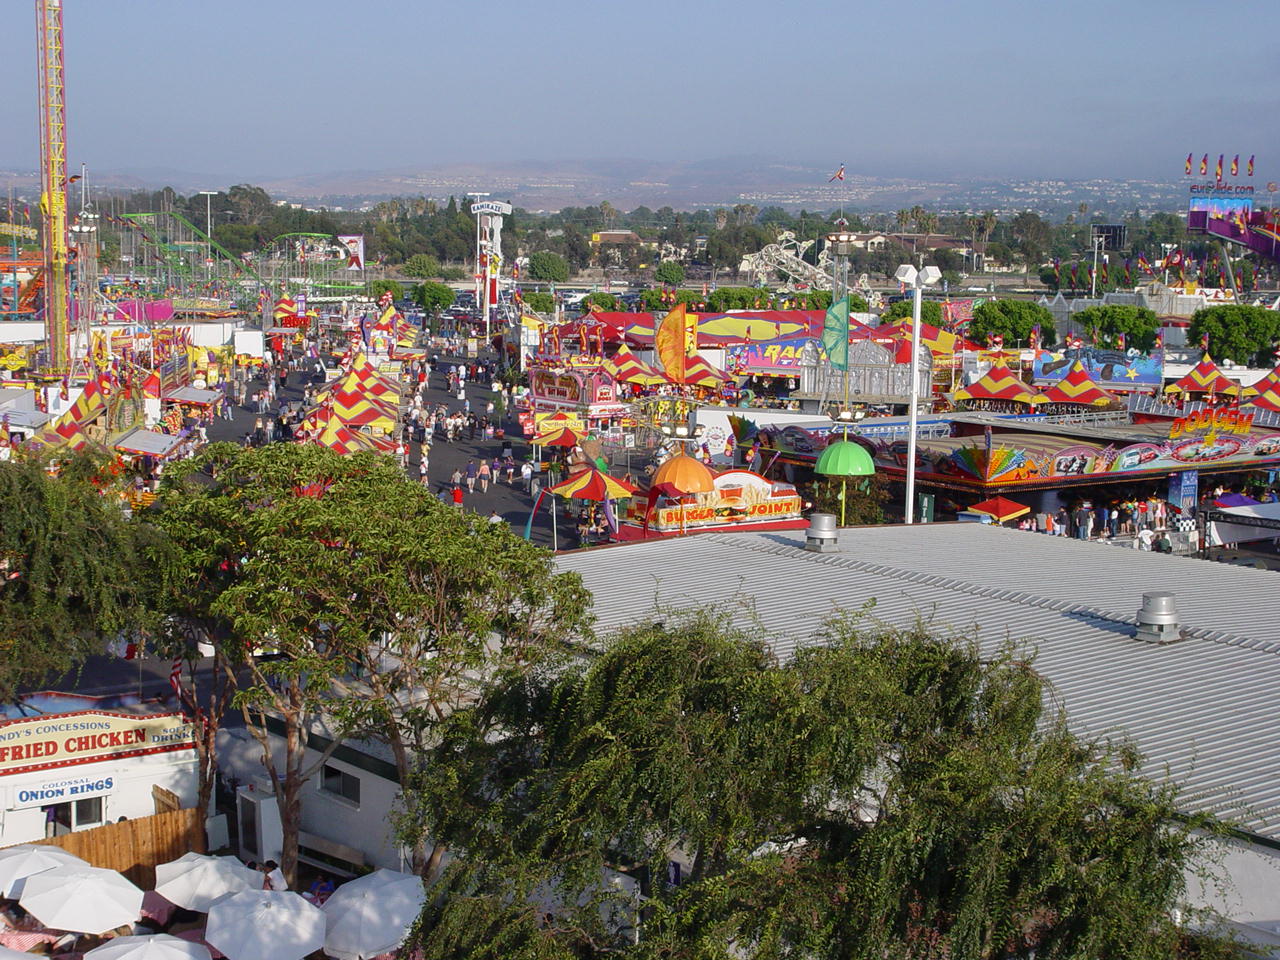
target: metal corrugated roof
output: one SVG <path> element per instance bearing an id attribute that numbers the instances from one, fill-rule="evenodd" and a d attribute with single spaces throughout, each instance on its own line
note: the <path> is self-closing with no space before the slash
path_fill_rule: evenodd
<path id="1" fill-rule="evenodd" d="M 594 595 L 599 630 L 607 632 L 669 608 L 703 606 L 754 616 L 777 655 L 784 657 L 819 634 L 824 619 L 838 608 L 855 610 L 873 601 L 868 615 L 887 624 L 908 625 L 923 617 L 938 627 L 974 636 L 988 650 L 1007 640 L 1024 641 L 1036 650 L 1038 669 L 1048 678 L 1074 729 L 1089 736 L 1127 734 L 1146 755 L 1145 773 L 1156 778 L 1168 775 L 1182 787 L 1184 808 L 1210 809 L 1238 821 L 1250 832 L 1280 842 L 1280 753 L 1275 720 L 1280 678 L 1280 585 L 1275 573 L 1074 541 L 977 524 L 844 529 L 839 554 L 813 554 L 799 549 L 804 534 L 705 534 L 560 555 L 559 568 L 579 572 Z M 1187 638 L 1165 647 L 1134 640 L 1133 626 L 1143 591 L 1173 590 Z"/>

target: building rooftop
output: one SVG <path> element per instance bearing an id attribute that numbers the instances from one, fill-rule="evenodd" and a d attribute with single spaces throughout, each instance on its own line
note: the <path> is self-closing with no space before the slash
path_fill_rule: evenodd
<path id="1" fill-rule="evenodd" d="M 1258 837 L 1280 844 L 1280 747 L 1274 730 L 1280 676 L 1280 580 L 1271 572 L 1052 537 L 978 524 L 844 528 L 837 553 L 819 554 L 802 551 L 803 533 L 703 534 L 566 554 L 557 558 L 560 569 L 579 572 L 593 595 L 601 634 L 673 608 L 703 607 L 756 618 L 774 653 L 783 658 L 815 637 L 826 618 L 838 609 L 868 608 L 868 616 L 888 625 L 907 626 L 922 618 L 941 630 L 973 636 L 988 651 L 1009 640 L 1027 643 L 1075 731 L 1085 736 L 1128 736 L 1145 755 L 1145 774 L 1180 784 L 1184 809 L 1207 809 L 1232 819 Z M 1174 591 L 1185 639 L 1163 647 L 1138 641 L 1133 635 L 1142 594 L 1154 590 Z"/>

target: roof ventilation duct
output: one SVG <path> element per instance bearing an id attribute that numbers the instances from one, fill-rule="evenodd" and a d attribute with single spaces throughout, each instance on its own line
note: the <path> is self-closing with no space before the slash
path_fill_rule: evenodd
<path id="1" fill-rule="evenodd" d="M 1143 594 L 1142 605 L 1137 614 L 1136 638 L 1145 642 L 1160 644 L 1172 643 L 1182 638 L 1174 594 L 1168 591 L 1154 591 Z"/>
<path id="2" fill-rule="evenodd" d="M 810 524 L 806 531 L 806 540 L 804 549 L 813 552 L 836 552 L 838 548 L 836 519 L 833 514 L 821 513 L 814 513 L 810 515 Z"/>

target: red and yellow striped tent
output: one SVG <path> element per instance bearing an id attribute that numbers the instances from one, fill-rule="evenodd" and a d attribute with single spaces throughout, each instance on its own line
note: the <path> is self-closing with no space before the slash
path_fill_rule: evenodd
<path id="1" fill-rule="evenodd" d="M 1165 388 L 1165 392 L 1203 393 L 1236 396 L 1240 391 L 1239 384 L 1225 376 L 1216 365 L 1209 355 L 1205 353 L 1198 365 L 1182 378 Z"/>
<path id="2" fill-rule="evenodd" d="M 934 356 L 951 356 L 962 350 L 977 350 L 978 346 L 958 335 L 926 323 L 921 323 L 921 345 L 929 349 Z M 895 323 L 874 328 L 874 340 L 893 339 L 909 347 L 912 335 L 912 321 L 908 318 Z"/>
<path id="3" fill-rule="evenodd" d="M 1043 398 L 1048 402 L 1104 406 L 1116 403 L 1117 398 L 1096 385 L 1080 361 L 1076 359 L 1073 363 L 1066 376 L 1042 391 Z"/>
<path id="4" fill-rule="evenodd" d="M 107 410 L 107 393 L 109 389 L 101 379 L 87 381 L 81 394 L 68 410 L 47 425 L 29 441 L 35 447 L 57 447 L 68 446 L 74 450 L 81 450 L 89 441 L 82 429 Z"/>
<path id="5" fill-rule="evenodd" d="M 641 360 L 624 344 L 604 365 L 604 372 L 617 381 L 645 385 L 655 385 L 668 382 L 666 377 L 649 365 Z"/>
<path id="6" fill-rule="evenodd" d="M 1280 391 L 1280 365 L 1256 382 L 1248 386 L 1242 387 L 1241 392 L 1241 397 L 1250 397 L 1262 395 L 1272 391 Z"/>
<path id="7" fill-rule="evenodd" d="M 1280 388 L 1273 387 L 1268 389 L 1264 392 L 1253 397 L 1246 405 L 1246 409 L 1255 408 L 1272 412 L 1280 413 Z"/>
<path id="8" fill-rule="evenodd" d="M 953 399 L 959 401 L 995 400 L 1016 402 L 1033 405 L 1045 402 L 1045 397 L 1020 379 L 1011 371 L 1004 360 L 997 360 L 990 368 L 985 375 L 976 382 L 966 387 L 962 387 L 954 392 Z"/>
<path id="9" fill-rule="evenodd" d="M 703 387 L 719 387 L 731 379 L 730 375 L 717 369 L 700 356 L 693 356 L 686 361 L 684 383 L 691 385 Z"/>

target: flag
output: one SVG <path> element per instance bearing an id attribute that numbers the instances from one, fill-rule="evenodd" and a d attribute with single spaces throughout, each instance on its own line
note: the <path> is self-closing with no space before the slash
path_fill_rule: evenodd
<path id="1" fill-rule="evenodd" d="M 182 694 L 181 681 L 182 663 L 182 659 L 176 659 L 172 665 L 169 677 L 169 682 L 176 696 L 181 698 Z"/>
<path id="2" fill-rule="evenodd" d="M 1109 282 L 1109 272 L 1108 263 L 1104 260 L 1100 266 L 1100 281 L 1105 287 Z"/>
<path id="3" fill-rule="evenodd" d="M 1055 286 L 1061 286 L 1061 271 L 1060 258 L 1055 257 L 1053 263 L 1055 283 Z"/>
<path id="4" fill-rule="evenodd" d="M 678 303 L 660 322 L 655 333 L 654 347 L 658 360 L 668 377 L 677 383 L 684 383 L 687 355 L 686 309 L 684 303 Z"/>
<path id="5" fill-rule="evenodd" d="M 1239 169 L 1239 163 L 1240 159 L 1239 155 L 1235 155 L 1231 163 L 1230 174 L 1234 177 L 1238 175 Z"/>
<path id="6" fill-rule="evenodd" d="M 1208 170 L 1208 166 L 1209 154 L 1204 154 L 1200 163 L 1200 175 L 1203 176 L 1207 174 Z"/>
<path id="7" fill-rule="evenodd" d="M 837 370 L 843 371 L 847 369 L 848 362 L 850 298 L 846 296 L 835 302 L 826 311 L 821 340 L 832 367 Z"/>
<path id="8" fill-rule="evenodd" d="M 1073 262 L 1070 271 L 1070 285 L 1073 290 L 1077 287 L 1079 266 L 1078 262 Z"/>
<path id="9" fill-rule="evenodd" d="M 1132 280 L 1131 261 L 1127 258 L 1124 263 L 1124 283 L 1126 287 L 1132 285 Z"/>
<path id="10" fill-rule="evenodd" d="M 1209 350 L 1209 335 L 1207 332 L 1202 335 L 1201 342 L 1201 347 L 1206 354 Z"/>
<path id="11" fill-rule="evenodd" d="M 1252 177 L 1254 174 L 1254 167 L 1255 155 L 1251 155 L 1247 163 L 1247 176 Z"/>
<path id="12" fill-rule="evenodd" d="M 1037 323 L 1031 329 L 1029 337 L 1029 346 L 1033 351 L 1038 349 L 1041 335 L 1041 327 L 1039 323 Z"/>
<path id="13" fill-rule="evenodd" d="M 1185 175 L 1191 175 L 1193 168 L 1193 154 L 1189 153 L 1185 163 Z"/>
<path id="14" fill-rule="evenodd" d="M 1215 169 L 1215 173 L 1216 179 L 1220 181 L 1223 177 L 1224 155 L 1219 155 Z"/>
<path id="15" fill-rule="evenodd" d="M 841 164 L 837 170 L 829 179 L 829 183 L 837 180 L 844 181 L 845 177 L 845 165 Z"/>
<path id="16" fill-rule="evenodd" d="M 1147 274 L 1154 277 L 1155 273 L 1150 263 L 1144 254 L 1139 254 L 1137 261 L 1140 268 Z"/>
<path id="17" fill-rule="evenodd" d="M 29 204 L 25 204 L 23 209 L 24 219 L 28 222 L 30 222 L 31 216 L 30 208 Z"/>
<path id="18" fill-rule="evenodd" d="M 1126 348 L 1126 339 L 1124 333 L 1119 333 L 1116 338 L 1116 349 L 1123 350 Z"/>

